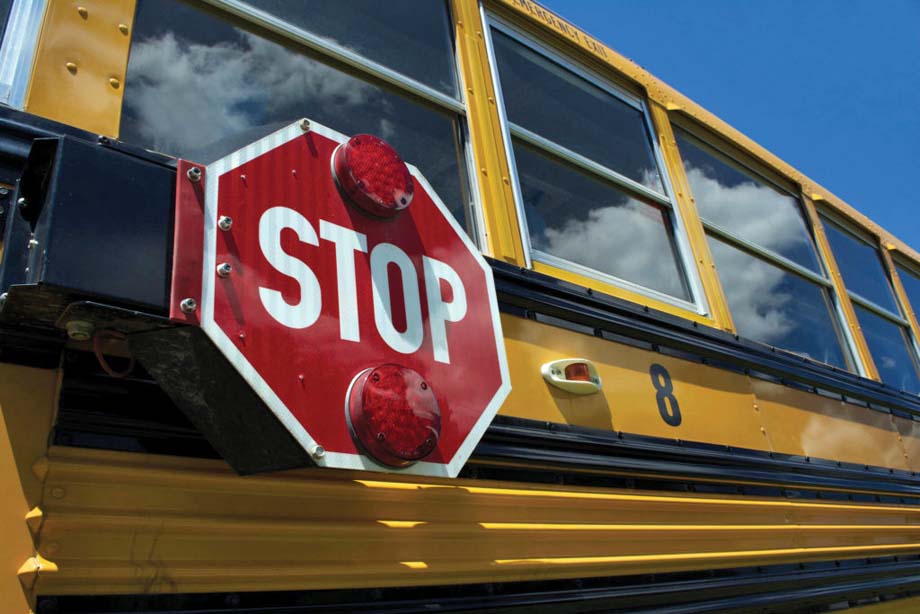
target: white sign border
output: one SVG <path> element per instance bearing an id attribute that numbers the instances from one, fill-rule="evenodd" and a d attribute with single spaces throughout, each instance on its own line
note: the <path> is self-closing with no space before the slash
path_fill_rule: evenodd
<path id="1" fill-rule="evenodd" d="M 214 299 L 216 271 L 216 253 L 218 186 L 220 176 L 308 132 L 313 132 L 341 144 L 347 141 L 349 137 L 311 121 L 307 130 L 302 127 L 307 120 L 299 120 L 246 146 L 206 166 L 206 190 L 204 219 L 201 328 L 291 434 L 313 458 L 318 466 L 414 475 L 456 478 L 510 392 L 511 385 L 492 271 L 480 252 L 418 169 L 411 164 L 407 165 L 414 179 L 423 187 L 483 270 L 487 286 L 501 380 L 501 384 L 479 418 L 448 464 L 421 461 L 402 469 L 381 465 L 365 455 L 331 452 L 320 455 L 315 454 L 319 444 L 298 421 L 251 364 L 214 320 Z"/>

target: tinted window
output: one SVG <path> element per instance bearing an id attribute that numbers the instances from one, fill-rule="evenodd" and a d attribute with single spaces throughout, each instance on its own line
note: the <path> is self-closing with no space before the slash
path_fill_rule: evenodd
<path id="1" fill-rule="evenodd" d="M 0 40 L 1 42 L 5 33 L 6 27 L 8 21 L 13 0 L 0 0 Z"/>
<path id="2" fill-rule="evenodd" d="M 739 334 L 748 338 L 795 352 L 837 367 L 848 368 L 840 335 L 834 323 L 833 309 L 828 294 L 822 287 L 709 236 L 709 243 L 731 314 Z"/>
<path id="3" fill-rule="evenodd" d="M 276 16 L 293 25 L 332 41 L 365 57 L 452 96 L 457 95 L 457 82 L 454 65 L 447 5 L 444 0 L 349 0 L 345 1 L 325 0 L 246 0 L 248 4 Z"/>
<path id="4" fill-rule="evenodd" d="M 660 207 L 629 196 L 610 184 L 548 157 L 523 144 L 515 143 L 514 152 L 532 247 L 536 255 L 547 254 L 686 300 L 691 300 L 672 237 L 668 213 Z"/>
<path id="5" fill-rule="evenodd" d="M 213 14 L 177 2 L 141 0 L 138 4 L 127 76 L 120 138 L 165 153 L 207 164 L 304 116 L 348 135 L 364 132 L 378 135 L 392 144 L 407 162 L 417 165 L 456 217 L 465 223 L 468 200 L 458 120 L 454 116 L 367 81 L 217 17 Z"/>
<path id="6" fill-rule="evenodd" d="M 909 300 L 915 316 L 920 317 L 920 278 L 901 266 L 898 266 L 899 277 Z"/>
<path id="7" fill-rule="evenodd" d="M 767 249 L 815 272 L 822 272 L 811 237 L 796 198 L 782 192 L 709 151 L 679 130 L 675 131 L 684 167 L 701 217 L 743 239 Z"/>
<path id="8" fill-rule="evenodd" d="M 493 30 L 492 36 L 506 111 L 510 121 L 659 192 L 663 190 L 642 112 L 500 32 Z"/>
<path id="9" fill-rule="evenodd" d="M 825 220 L 824 225 L 831 248 L 847 289 L 896 314 L 900 313 L 895 301 L 886 273 L 876 248 L 855 237 L 832 223 Z"/>
<path id="10" fill-rule="evenodd" d="M 909 342 L 906 332 L 902 327 L 883 318 L 857 305 L 854 306 L 859 323 L 882 381 L 896 388 L 920 394 L 920 376 L 918 376 L 917 365 L 909 348 Z"/>

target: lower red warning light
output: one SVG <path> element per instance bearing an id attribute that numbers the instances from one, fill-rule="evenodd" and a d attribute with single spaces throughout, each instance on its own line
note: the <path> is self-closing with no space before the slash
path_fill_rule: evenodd
<path id="1" fill-rule="evenodd" d="M 424 458 L 436 448 L 441 430 L 441 411 L 434 393 L 429 384 L 414 370 L 395 364 L 386 364 L 360 372 L 352 383 L 348 393 L 347 414 L 353 437 L 367 454 L 382 464 L 394 467 L 404 467 Z"/>

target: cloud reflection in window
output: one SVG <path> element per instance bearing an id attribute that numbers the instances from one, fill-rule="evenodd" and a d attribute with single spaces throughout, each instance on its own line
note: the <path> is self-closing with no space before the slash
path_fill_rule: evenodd
<path id="1" fill-rule="evenodd" d="M 215 14 L 187 4 L 139 1 L 126 80 L 120 137 L 127 142 L 172 155 L 207 164 L 303 117 L 348 135 L 371 133 L 386 139 L 409 162 L 419 168 L 454 215 L 466 228 L 472 228 L 470 201 L 459 122 L 455 114 L 420 102 L 394 89 L 356 75 L 298 47 L 283 45 L 254 31 L 246 30 Z"/>
<path id="2" fill-rule="evenodd" d="M 847 365 L 827 294 L 820 286 L 709 236 L 709 242 L 721 283 L 727 299 L 732 317 L 739 334 L 747 338 L 778 347 L 842 368 Z"/>
<path id="3" fill-rule="evenodd" d="M 520 177 L 531 244 L 534 250 L 685 300 L 692 300 L 679 262 L 668 213 L 657 206 L 630 197 L 609 184 L 550 158 L 525 145 L 515 143 L 515 161 Z"/>
<path id="4" fill-rule="evenodd" d="M 208 45 L 178 40 L 170 31 L 157 38 L 144 40 L 133 46 L 128 73 L 132 78 L 132 95 L 126 99 L 129 113 L 137 117 L 137 129 L 143 140 L 156 150 L 184 155 L 205 149 L 231 135 L 244 133 L 264 124 L 276 125 L 291 107 L 299 106 L 305 111 L 315 104 L 335 104 L 346 108 L 364 104 L 373 91 L 373 87 L 346 74 L 249 33 L 240 33 L 238 40 L 227 40 Z M 393 131 L 390 127 L 379 132 Z"/>

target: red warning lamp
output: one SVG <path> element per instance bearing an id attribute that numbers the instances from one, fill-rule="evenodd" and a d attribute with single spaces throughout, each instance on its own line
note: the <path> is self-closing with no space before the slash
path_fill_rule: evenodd
<path id="1" fill-rule="evenodd" d="M 591 382 L 591 376 L 589 368 L 587 364 L 582 362 L 575 362 L 577 363 L 572 363 L 566 366 L 564 370 L 566 380 L 573 381 L 578 381 Z"/>
<path id="2" fill-rule="evenodd" d="M 353 437 L 371 457 L 385 465 L 396 467 L 404 467 L 428 456 L 437 445 L 441 430 L 441 412 L 434 394 L 428 383 L 414 370 L 394 364 L 387 364 L 360 372 L 349 389 L 346 410 Z"/>
<path id="3" fill-rule="evenodd" d="M 384 141 L 372 135 L 362 134 L 353 137 L 336 149 L 333 155 L 333 172 L 338 185 L 351 202 L 365 212 L 378 217 L 391 218 L 410 205 L 415 187 L 407 166 L 393 148 Z"/>

